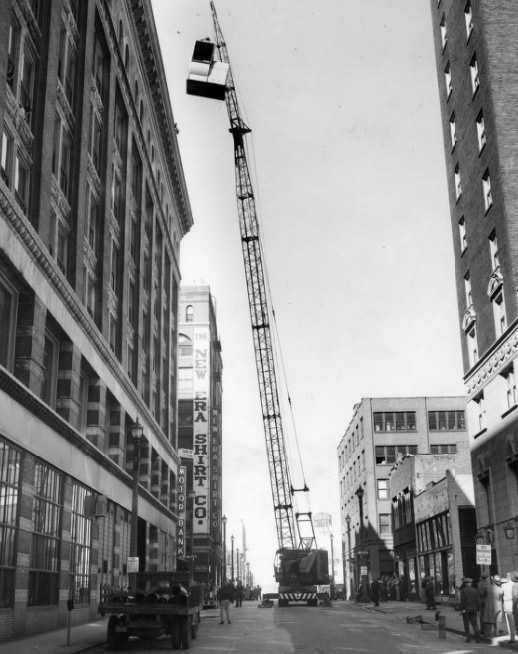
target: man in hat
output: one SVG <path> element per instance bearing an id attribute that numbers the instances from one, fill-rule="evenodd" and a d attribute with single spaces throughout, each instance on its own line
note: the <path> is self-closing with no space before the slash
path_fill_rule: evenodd
<path id="1" fill-rule="evenodd" d="M 489 583 L 489 574 L 486 572 L 482 572 L 481 577 L 477 585 L 477 590 L 479 594 L 480 604 L 480 628 L 481 636 L 485 636 L 485 627 L 484 618 L 486 601 Z"/>
<path id="2" fill-rule="evenodd" d="M 471 578 L 466 577 L 464 580 L 464 586 L 460 592 L 460 608 L 463 618 L 466 642 L 471 642 L 470 624 L 471 625 L 477 642 L 480 642 L 480 633 L 477 620 L 478 614 L 480 610 L 480 600 L 478 591 L 472 586 L 473 582 Z"/>

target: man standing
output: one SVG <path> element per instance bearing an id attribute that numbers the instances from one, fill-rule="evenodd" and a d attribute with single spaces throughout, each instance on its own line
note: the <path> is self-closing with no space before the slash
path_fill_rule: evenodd
<path id="1" fill-rule="evenodd" d="M 472 587 L 473 581 L 471 578 L 464 578 L 464 586 L 460 592 L 460 608 L 463 618 L 466 642 L 471 642 L 470 624 L 472 626 L 477 643 L 480 642 L 480 633 L 477 620 L 477 617 L 480 610 L 480 599 L 478 591 Z"/>
<path id="2" fill-rule="evenodd" d="M 224 624 L 224 618 L 226 615 L 227 623 L 231 625 L 230 615 L 229 611 L 230 603 L 234 601 L 235 597 L 234 592 L 234 588 L 232 582 L 228 582 L 220 588 L 217 595 L 220 605 L 220 624 Z"/>

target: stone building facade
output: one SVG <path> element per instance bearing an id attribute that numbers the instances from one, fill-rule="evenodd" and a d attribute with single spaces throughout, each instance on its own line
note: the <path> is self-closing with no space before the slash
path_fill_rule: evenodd
<path id="1" fill-rule="evenodd" d="M 193 224 L 150 0 L 110 2 L 106 0 L 1 0 L 0 5 L 0 123 L 2 127 L 0 177 L 0 640 L 66 625 L 68 600 L 73 601 L 72 624 L 95 618 L 101 588 L 127 586 L 135 450 L 131 430 L 138 423 L 144 428 L 140 450 L 137 552 L 141 569 L 175 568 L 176 559 L 177 412 L 177 337 L 180 240 Z"/>
<path id="2" fill-rule="evenodd" d="M 205 584 L 208 589 L 221 584 L 224 575 L 222 519 L 222 365 L 221 344 L 217 329 L 216 304 L 208 286 L 196 286 L 182 285 L 180 289 L 179 310 L 178 391 L 178 443 L 182 466 L 185 470 L 186 486 L 186 505 L 182 519 L 185 526 L 184 542 L 178 542 L 178 556 L 191 557 L 195 579 Z"/>
<path id="3" fill-rule="evenodd" d="M 492 546 L 492 571 L 504 572 L 518 568 L 517 530 L 518 506 L 518 409 L 516 387 L 518 344 L 518 201 L 518 125 L 515 118 L 518 105 L 518 81 L 515 74 L 518 63 L 518 5 L 512 0 L 431 0 L 432 21 L 435 46 L 455 260 L 455 269 L 467 402 L 467 416 L 470 435 L 479 543 Z"/>

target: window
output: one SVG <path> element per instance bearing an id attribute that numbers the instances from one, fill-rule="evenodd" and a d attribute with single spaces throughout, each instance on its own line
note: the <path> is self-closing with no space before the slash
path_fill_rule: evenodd
<path id="1" fill-rule="evenodd" d="M 466 226 L 464 217 L 461 217 L 458 224 L 459 226 L 459 237 L 460 247 L 461 253 L 465 251 L 467 247 Z"/>
<path id="2" fill-rule="evenodd" d="M 117 246 L 113 240 L 112 242 L 111 265 L 111 288 L 117 296 L 119 284 L 118 274 L 119 272 L 119 250 Z"/>
<path id="3" fill-rule="evenodd" d="M 497 338 L 502 335 L 505 331 L 507 327 L 506 315 L 503 291 L 503 289 L 499 289 L 501 290 L 493 297 L 492 302 L 494 316 L 495 330 L 496 336 Z"/>
<path id="4" fill-rule="evenodd" d="M 511 366 L 501 373 L 505 380 L 506 394 L 506 408 L 509 409 L 517 405 L 516 398 L 516 385 L 515 383 L 514 368 L 512 364 Z"/>
<path id="5" fill-rule="evenodd" d="M 68 266 L 68 247 L 69 233 L 67 228 L 59 221 L 58 226 L 57 256 L 57 263 L 60 270 L 66 275 Z"/>
<path id="6" fill-rule="evenodd" d="M 440 411 L 428 411 L 428 424 L 430 431 L 463 431 L 466 429 L 465 422 L 465 412 L 462 410 L 444 410 Z"/>
<path id="7" fill-rule="evenodd" d="M 473 30 L 473 17 L 472 12 L 471 3 L 468 1 L 465 7 L 464 12 L 467 39 L 468 41 Z"/>
<path id="8" fill-rule="evenodd" d="M 10 186 L 12 176 L 13 140 L 10 134 L 4 130 L 2 136 L 1 154 L 0 163 L 0 170 L 1 176 L 6 185 Z"/>
<path id="9" fill-rule="evenodd" d="M 29 606 L 44 605 L 56 605 L 58 601 L 58 584 L 60 553 L 60 542 L 59 538 L 61 523 L 63 478 L 60 474 L 41 462 L 35 464 L 34 493 L 32 515 L 32 534 L 29 577 L 28 602 Z"/>
<path id="10" fill-rule="evenodd" d="M 378 479 L 377 482 L 377 495 L 378 499 L 383 500 L 388 499 L 388 479 Z"/>
<path id="11" fill-rule="evenodd" d="M 0 494 L 1 500 L 0 521 L 0 608 L 12 607 L 14 602 L 14 592 L 15 588 L 14 579 L 16 560 L 16 537 L 18 525 L 17 518 L 20 495 L 19 486 L 20 479 L 19 474 L 22 461 L 20 453 L 0 439 Z"/>
<path id="12" fill-rule="evenodd" d="M 430 453 L 438 455 L 443 454 L 453 454 L 457 453 L 457 445 L 449 443 L 447 444 L 434 444 L 430 446 Z"/>
<path id="13" fill-rule="evenodd" d="M 192 341 L 190 338 L 183 334 L 179 334 L 178 340 L 178 344 L 179 356 L 183 357 L 188 356 L 192 356 L 193 352 L 193 348 Z"/>
<path id="14" fill-rule="evenodd" d="M 109 344 L 112 351 L 117 354 L 118 352 L 118 324 L 117 317 L 110 313 L 109 314 Z"/>
<path id="15" fill-rule="evenodd" d="M 492 270 L 494 271 L 499 268 L 499 259 L 498 244 L 497 240 L 496 233 L 493 231 L 489 238 L 490 249 L 490 253 L 492 266 Z"/>
<path id="16" fill-rule="evenodd" d="M 481 152 L 484 147 L 486 143 L 485 126 L 483 113 L 481 110 L 478 115 L 476 120 L 477 136 L 478 140 L 479 152 Z"/>
<path id="17" fill-rule="evenodd" d="M 128 320 L 131 326 L 135 327 L 136 323 L 136 319 L 137 315 L 135 309 L 135 291 L 136 287 L 134 281 L 130 279 L 128 286 Z"/>
<path id="18" fill-rule="evenodd" d="M 61 144 L 59 178 L 60 187 L 64 195 L 70 203 L 71 199 L 72 183 L 71 177 L 72 175 L 72 140 L 70 134 L 64 129 L 61 136 Z"/>
<path id="19" fill-rule="evenodd" d="M 33 59 L 27 49 L 25 49 L 23 55 L 22 74 L 21 72 L 20 86 L 19 101 L 20 105 L 27 114 L 31 114 L 33 107 L 34 78 L 35 74 L 35 67 Z"/>
<path id="20" fill-rule="evenodd" d="M 104 51 L 102 45 L 97 37 L 94 45 L 93 74 L 96 88 L 101 98 L 103 97 L 104 79 L 105 57 Z"/>
<path id="21" fill-rule="evenodd" d="M 95 254 L 97 254 L 99 242 L 100 216 L 100 209 L 98 199 L 90 192 L 89 197 L 88 233 L 88 242 L 90 247 Z"/>
<path id="22" fill-rule="evenodd" d="M 185 313 L 185 318 L 186 322 L 193 322 L 193 307 L 192 305 L 188 305 L 186 308 Z"/>
<path id="23" fill-rule="evenodd" d="M 454 172 L 455 193 L 456 199 L 457 200 L 461 197 L 462 193 L 461 179 L 460 170 L 459 164 L 456 164 Z"/>
<path id="24" fill-rule="evenodd" d="M 376 446 L 375 451 L 376 465 L 392 465 L 396 463 L 399 457 L 410 455 L 417 454 L 417 445 L 398 445 L 394 446 Z"/>
<path id="25" fill-rule="evenodd" d="M 62 24 L 59 59 L 58 64 L 58 77 L 64 89 L 66 97 L 71 108 L 74 109 L 74 98 L 76 70 L 77 54 L 72 40 L 68 34 L 66 25 Z"/>
<path id="26" fill-rule="evenodd" d="M 450 63 L 448 62 L 444 71 L 447 97 L 448 99 L 452 91 L 452 77 Z"/>
<path id="27" fill-rule="evenodd" d="M 126 113 L 121 99 L 117 97 L 114 114 L 114 138 L 118 151 L 122 154 L 125 143 L 126 127 Z"/>
<path id="28" fill-rule="evenodd" d="M 454 149 L 456 144 L 457 137 L 456 136 L 456 128 L 455 117 L 455 113 L 452 113 L 452 114 L 449 121 L 450 129 L 450 133 L 452 149 Z"/>
<path id="29" fill-rule="evenodd" d="M 27 211 L 28 207 L 29 189 L 30 175 L 28 166 L 19 153 L 17 153 L 15 163 L 15 171 L 14 186 L 15 196 L 18 203 L 23 210 Z"/>
<path id="30" fill-rule="evenodd" d="M 485 407 L 484 396 L 482 392 L 481 394 L 474 399 L 476 418 L 476 424 L 479 432 L 485 429 Z"/>
<path id="31" fill-rule="evenodd" d="M 117 222 L 121 222 L 123 218 L 123 203 L 122 186 L 121 179 L 118 173 L 117 173 L 113 167 L 112 172 L 112 211 L 115 218 Z"/>
<path id="32" fill-rule="evenodd" d="M 90 599 L 90 576 L 91 554 L 91 529 L 92 519 L 85 516 L 85 506 L 88 495 L 87 489 L 74 481 L 72 489 L 71 524 L 71 538 L 70 581 L 71 599 L 78 604 L 88 604 Z"/>
<path id="33" fill-rule="evenodd" d="M 487 212 L 491 207 L 493 203 L 492 196 L 490 175 L 487 168 L 482 178 L 482 183 L 484 202 L 485 211 Z"/>
<path id="34" fill-rule="evenodd" d="M 391 533 L 390 514 L 379 514 L 379 535 L 387 535 Z"/>
<path id="35" fill-rule="evenodd" d="M 480 85 L 479 73 L 478 69 L 478 65 L 476 57 L 476 53 L 472 58 L 470 64 L 470 73 L 472 89 L 474 95 L 478 89 Z"/>
<path id="36" fill-rule="evenodd" d="M 405 412 L 374 412 L 374 428 L 376 432 L 405 431 L 416 431 L 416 415 L 415 411 L 407 411 Z"/>
<path id="37" fill-rule="evenodd" d="M 448 38 L 447 36 L 447 32 L 446 21 L 445 16 L 443 15 L 441 20 L 440 27 L 441 39 L 442 47 L 443 51 L 446 46 Z"/>
<path id="38" fill-rule="evenodd" d="M 470 274 L 469 272 L 465 275 L 464 279 L 465 285 L 464 283 L 465 289 L 466 307 L 468 308 L 472 306 L 473 302 L 472 297 L 472 292 Z"/>
<path id="39" fill-rule="evenodd" d="M 474 323 L 466 334 L 468 353 L 468 355 L 470 366 L 473 366 L 478 360 L 478 353 L 477 338 L 476 327 Z"/>
<path id="40" fill-rule="evenodd" d="M 94 167 L 99 175 L 101 172 L 101 150 L 102 128 L 101 122 L 96 113 L 92 111 L 91 136 L 91 146 L 90 151 Z"/>
<path id="41" fill-rule="evenodd" d="M 58 361 L 59 351 L 59 343 L 55 337 L 47 330 L 45 334 L 43 357 L 41 388 L 41 398 L 53 408 L 55 407 L 57 384 Z"/>
<path id="42" fill-rule="evenodd" d="M 17 296 L 14 289 L 2 275 L 0 275 L 0 364 L 8 369 L 12 369 L 14 353 L 15 323 L 17 300 Z"/>
<path id="43" fill-rule="evenodd" d="M 7 82 L 13 94 L 16 94 L 16 82 L 18 58 L 18 50 L 20 39 L 20 27 L 13 13 L 11 16 L 11 22 L 9 27 L 8 42 Z"/>

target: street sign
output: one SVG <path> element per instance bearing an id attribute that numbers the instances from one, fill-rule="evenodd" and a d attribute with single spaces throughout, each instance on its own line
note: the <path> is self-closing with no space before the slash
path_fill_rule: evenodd
<path id="1" fill-rule="evenodd" d="M 365 576 L 368 575 L 368 570 L 367 566 L 360 566 L 360 574 L 361 576 Z"/>
<path id="2" fill-rule="evenodd" d="M 476 565 L 491 565 L 492 562 L 491 545 L 480 544 L 476 544 Z"/>
<path id="3" fill-rule="evenodd" d="M 138 556 L 136 557 L 128 557 L 127 560 L 127 572 L 128 574 L 133 573 L 138 573 L 139 571 L 139 558 Z"/>

